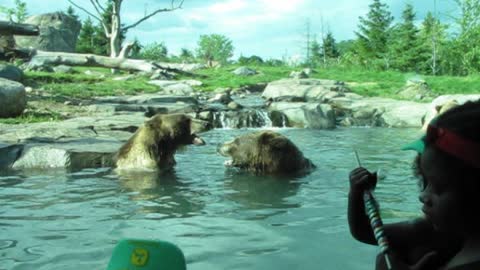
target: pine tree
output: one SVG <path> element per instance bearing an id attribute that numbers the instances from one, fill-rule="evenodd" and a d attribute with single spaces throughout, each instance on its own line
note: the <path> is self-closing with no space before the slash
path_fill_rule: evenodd
<path id="1" fill-rule="evenodd" d="M 418 30 L 414 24 L 415 14 L 413 10 L 413 6 L 411 4 L 407 4 L 402 14 L 403 21 L 395 27 L 394 35 L 391 43 L 392 43 L 390 50 L 393 53 L 392 66 L 401 71 L 418 71 L 421 54 L 421 47 L 418 38 Z"/>
<path id="2" fill-rule="evenodd" d="M 78 21 L 80 21 L 79 18 L 79 17 L 75 12 L 74 8 L 71 6 L 70 5 L 67 9 L 67 15 L 71 16 L 73 18 Z"/>
<path id="3" fill-rule="evenodd" d="M 94 44 L 95 36 L 95 32 L 96 30 L 90 17 L 88 17 L 83 24 L 81 29 L 79 35 L 76 46 L 76 52 L 81 53 L 94 53 L 95 43 Z"/>
<path id="4" fill-rule="evenodd" d="M 373 3 L 369 7 L 370 9 L 367 18 L 360 17 L 359 31 L 354 33 L 358 36 L 355 50 L 362 62 L 366 64 L 377 63 L 381 61 L 388 61 L 388 52 L 387 43 L 389 39 L 389 32 L 390 26 L 393 20 L 391 13 L 387 10 L 388 6 L 378 0 L 373 0 Z"/>
<path id="5" fill-rule="evenodd" d="M 339 56 L 339 52 L 336 46 L 336 43 L 332 33 L 329 31 L 328 31 L 323 41 L 322 46 L 322 55 L 323 57 L 323 52 L 325 52 L 325 56 L 327 59 L 331 59 L 338 58 Z"/>

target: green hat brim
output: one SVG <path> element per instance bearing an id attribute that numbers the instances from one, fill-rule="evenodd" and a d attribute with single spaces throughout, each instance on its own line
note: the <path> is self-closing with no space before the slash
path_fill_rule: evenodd
<path id="1" fill-rule="evenodd" d="M 425 140 L 426 136 L 423 136 L 423 137 L 403 146 L 401 149 L 402 150 L 413 150 L 421 154 L 422 153 L 424 152 L 425 148 Z"/>

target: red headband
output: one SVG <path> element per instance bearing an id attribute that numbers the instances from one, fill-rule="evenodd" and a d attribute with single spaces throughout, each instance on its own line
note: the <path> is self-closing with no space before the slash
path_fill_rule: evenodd
<path id="1" fill-rule="evenodd" d="M 440 128 L 430 125 L 429 125 L 427 129 L 427 140 L 432 140 L 433 144 L 439 149 L 461 160 L 462 160 L 476 168 L 480 168 L 480 144 L 467 139 L 460 136 L 455 133 L 444 128 Z"/>

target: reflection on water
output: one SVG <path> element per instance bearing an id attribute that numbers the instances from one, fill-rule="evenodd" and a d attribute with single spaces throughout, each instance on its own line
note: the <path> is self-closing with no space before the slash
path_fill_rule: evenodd
<path id="1" fill-rule="evenodd" d="M 128 194 L 129 200 L 138 201 L 141 206 L 140 212 L 147 214 L 147 218 L 152 219 L 173 218 L 171 217 L 183 218 L 199 214 L 201 209 L 204 207 L 204 203 L 194 198 L 202 197 L 200 193 L 193 190 L 188 183 L 177 177 L 174 170 L 162 173 L 146 171 L 124 171 L 118 172 L 118 178 L 120 185 Z"/>
<path id="2" fill-rule="evenodd" d="M 418 135 L 415 130 L 356 128 L 329 131 L 300 129 L 276 129 L 291 139 L 318 168 L 308 175 L 282 178 L 250 175 L 223 167 L 224 158 L 216 153 L 216 145 L 253 130 L 213 130 L 201 135 L 208 143 L 203 147 L 188 147 L 177 153 L 175 171 L 165 174 L 142 172 L 118 173 L 110 168 L 90 169 L 72 173 L 63 170 L 0 172 L 0 270 L 38 269 L 42 270 L 63 269 L 105 269 L 115 242 L 122 238 L 160 239 L 176 243 L 185 253 L 189 269 L 371 269 L 377 248 L 354 242 L 349 233 L 346 220 L 346 199 L 348 191 L 348 172 L 357 165 L 353 155 L 353 148 L 357 149 L 362 159 L 362 165 L 373 170 L 381 168 L 386 178 L 378 184 L 376 193 L 386 222 L 412 217 L 418 214 L 417 187 L 410 171 L 413 154 L 399 151 L 400 146 Z"/>
<path id="3" fill-rule="evenodd" d="M 300 207 L 300 204 L 294 201 L 290 202 L 288 199 L 296 194 L 301 184 L 296 178 L 289 176 L 280 177 L 278 176 L 262 176 L 254 175 L 244 172 L 240 172 L 234 169 L 228 169 L 226 173 L 224 182 L 226 197 L 232 201 L 241 204 L 243 207 L 239 210 L 260 209 L 264 208 L 271 209 L 293 208 Z"/>

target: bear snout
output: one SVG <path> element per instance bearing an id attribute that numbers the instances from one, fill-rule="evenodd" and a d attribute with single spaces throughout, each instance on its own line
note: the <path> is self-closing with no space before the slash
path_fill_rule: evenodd
<path id="1" fill-rule="evenodd" d="M 192 140 L 192 144 L 197 145 L 205 145 L 206 143 L 203 139 L 195 134 L 192 134 L 193 139 Z"/>
<path id="2" fill-rule="evenodd" d="M 227 157 L 229 156 L 228 152 L 230 147 L 229 148 L 228 144 L 220 143 L 217 146 L 217 153 L 218 153 L 223 156 Z"/>

